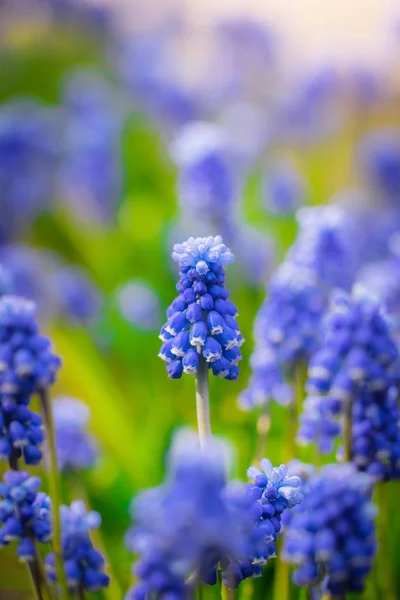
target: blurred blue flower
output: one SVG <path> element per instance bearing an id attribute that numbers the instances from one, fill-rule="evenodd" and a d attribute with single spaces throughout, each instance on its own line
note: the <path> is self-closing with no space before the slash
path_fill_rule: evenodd
<path id="1" fill-rule="evenodd" d="M 54 182 L 53 177 L 57 155 L 57 148 L 54 128 L 55 122 L 50 110 L 39 104 L 29 100 L 16 100 L 5 104 L 0 107 L 0 206 L 2 214 L 7 216 L 7 220 L 2 219 L 0 226 L 0 242 L 12 240 L 29 226 L 39 212 L 46 208 L 54 189 Z"/>
<path id="2" fill-rule="evenodd" d="M 286 261 L 279 268 L 271 279 L 268 289 L 268 294 L 257 316 L 254 329 L 256 344 L 251 360 L 252 372 L 248 388 L 241 396 L 239 400 L 243 408 L 249 408 L 257 404 L 265 403 L 271 398 L 280 403 L 286 404 L 292 401 L 292 392 L 285 382 L 285 373 L 292 373 L 295 364 L 308 358 L 318 348 L 321 321 L 326 305 L 326 297 L 313 270 L 309 268 Z"/>
<path id="3" fill-rule="evenodd" d="M 128 322 L 142 330 L 149 331 L 159 328 L 161 323 L 161 311 L 159 298 L 147 282 L 136 279 L 127 282 L 117 288 L 115 295 L 121 313 Z"/>
<path id="4" fill-rule="evenodd" d="M 49 339 L 41 334 L 36 319 L 36 308 L 34 302 L 15 296 L 2 296 L 0 300 L 0 400 L 3 410 L 10 408 L 17 404 L 28 404 L 31 394 L 35 393 L 53 383 L 61 361 L 53 352 L 52 345 Z"/>
<path id="5" fill-rule="evenodd" d="M 397 202 L 400 191 L 400 133 L 397 129 L 382 128 L 369 133 L 361 142 L 357 150 L 357 160 L 363 174 L 367 181 L 373 184 L 378 191 L 386 195 L 389 200 Z"/>
<path id="6" fill-rule="evenodd" d="M 122 182 L 120 147 L 120 140 L 123 118 L 123 112 L 115 93 L 106 81 L 98 73 L 87 71 L 72 72 L 65 83 L 63 93 L 63 105 L 65 124 L 65 145 L 63 153 L 63 160 L 60 170 L 60 185 L 65 199 L 83 219 L 90 221 L 109 222 L 115 215 L 120 198 Z"/>
<path id="7" fill-rule="evenodd" d="M 297 566 L 293 577 L 296 584 L 300 586 L 309 586 L 317 583 L 321 574 L 324 576 L 323 588 L 334 597 L 339 597 L 349 592 L 363 592 L 365 580 L 373 565 L 376 549 L 374 517 L 375 510 L 369 499 L 373 483 L 367 475 L 358 473 L 351 463 L 342 465 L 329 465 L 323 468 L 320 473 L 310 478 L 308 484 L 309 490 L 298 510 L 293 513 L 284 539 L 283 556 L 285 560 Z"/>
<path id="8" fill-rule="evenodd" d="M 180 130 L 171 147 L 171 156 L 178 168 L 178 180 L 179 200 L 183 209 L 193 214 L 196 219 L 200 217 L 217 225 L 232 211 L 232 206 L 237 193 L 237 174 L 234 169 L 232 150 L 228 146 L 223 130 L 217 124 L 198 121 L 189 123 Z"/>
<path id="9" fill-rule="evenodd" d="M 87 325 L 93 323 L 99 317 L 102 301 L 99 290 L 93 283 L 85 271 L 79 267 L 71 266 L 58 266 L 48 279 L 49 295 L 53 304 L 53 312 L 61 316 L 72 323 L 79 325 Z"/>
<path id="10" fill-rule="evenodd" d="M 81 469 L 94 467 L 98 458 L 98 450 L 96 441 L 87 430 L 90 414 L 88 406 L 76 398 L 62 396 L 54 399 L 52 405 L 55 431 L 58 468 L 62 471 L 73 471 Z"/>
<path id="11" fill-rule="evenodd" d="M 210 364 L 213 374 L 227 379 L 236 380 L 239 374 L 238 363 L 242 358 L 239 347 L 244 341 L 235 317 L 238 311 L 234 304 L 228 300 L 229 293 L 224 286 L 225 276 L 223 265 L 232 263 L 234 259 L 232 252 L 222 242 L 221 236 L 203 238 L 190 238 L 184 243 L 174 245 L 172 257 L 179 264 L 180 278 L 177 287 L 179 294 L 167 310 L 168 322 L 161 328 L 160 339 L 164 342 L 158 356 L 167 362 L 167 371 L 170 378 L 180 378 L 183 372 L 196 374 L 201 356 Z"/>
<path id="12" fill-rule="evenodd" d="M 3 547 L 14 541 L 18 541 L 17 555 L 21 561 L 33 561 L 35 557 L 34 541 L 47 544 L 51 538 L 51 520 L 50 515 L 51 505 L 49 497 L 39 491 L 41 483 L 40 478 L 33 476 L 26 472 L 9 471 L 4 474 L 3 482 L 0 482 L 0 521 L 3 525 L 0 529 L 0 547 Z"/>
<path id="13" fill-rule="evenodd" d="M 268 165 L 264 171 L 262 183 L 262 198 L 265 205 L 271 213 L 284 214 L 293 212 L 304 202 L 305 194 L 305 183 L 300 174 L 290 162 L 281 161 L 272 165 Z"/>
<path id="14" fill-rule="evenodd" d="M 135 575 L 139 580 L 129 595 L 132 599 L 141 600 L 154 593 L 161 596 L 172 593 L 174 597 L 185 598 L 192 595 L 196 584 L 205 580 L 209 583 L 215 583 L 215 567 L 225 557 L 235 560 L 246 557 L 251 548 L 249 541 L 254 525 L 254 518 L 248 510 L 243 510 L 244 486 L 237 486 L 227 489 L 226 476 L 227 451 L 221 443 L 214 440 L 201 452 L 197 435 L 191 432 L 183 431 L 176 436 L 170 455 L 167 478 L 162 485 L 143 493 L 133 501 L 132 510 L 136 523 L 129 532 L 127 538 L 128 546 L 141 556 L 134 566 Z"/>
<path id="15" fill-rule="evenodd" d="M 333 205 L 301 208 L 297 214 L 299 225 L 299 232 L 296 240 L 288 252 L 287 257 L 296 264 L 302 265 L 314 270 L 320 284 L 327 291 L 334 287 L 349 289 L 354 281 L 355 270 L 358 265 L 356 261 L 358 257 L 354 257 L 354 251 L 347 221 L 347 211 L 338 205 Z"/>
<path id="16" fill-rule="evenodd" d="M 362 291 L 355 290 L 352 297 L 343 292 L 334 294 L 332 298 L 332 307 L 327 317 L 321 345 L 310 361 L 308 370 L 307 397 L 304 404 L 299 435 L 299 439 L 306 441 L 314 440 L 318 442 L 321 451 L 331 451 L 334 439 L 341 431 L 337 419 L 342 415 L 345 404 L 355 399 L 362 385 L 374 392 L 386 389 L 399 378 L 399 357 L 396 345 L 385 320 L 381 313 L 379 304 Z"/>
<path id="17" fill-rule="evenodd" d="M 104 572 L 105 562 L 101 553 L 93 547 L 90 537 L 90 530 L 96 529 L 100 526 L 101 518 L 97 512 L 93 511 L 87 512 L 84 503 L 80 501 L 73 501 L 70 506 L 60 506 L 63 560 L 68 586 L 71 593 L 75 593 L 79 588 L 92 592 L 106 588 L 109 583 L 109 576 Z M 53 551 L 45 558 L 46 569 L 50 582 L 56 582 L 55 557 Z"/>
<path id="18" fill-rule="evenodd" d="M 10 462 L 13 457 L 17 459 L 23 457 L 24 461 L 26 465 L 34 465 L 39 463 L 42 457 L 42 452 L 41 447 L 44 441 L 44 433 L 42 421 L 40 416 L 29 409 L 26 405 L 29 401 L 29 397 L 20 404 L 14 405 L 7 402 L 3 403 L 0 395 L 0 460 L 6 461 Z"/>

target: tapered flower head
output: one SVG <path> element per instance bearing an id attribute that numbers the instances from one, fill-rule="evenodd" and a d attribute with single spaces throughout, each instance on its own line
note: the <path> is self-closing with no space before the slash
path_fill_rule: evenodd
<path id="1" fill-rule="evenodd" d="M 239 348 L 244 341 L 235 318 L 238 309 L 228 299 L 229 293 L 224 286 L 225 276 L 223 265 L 233 262 L 234 257 L 231 251 L 223 244 L 220 236 L 204 238 L 190 238 L 182 244 L 175 244 L 172 257 L 180 266 L 180 277 L 177 287 L 179 294 L 167 310 L 168 320 L 161 330 L 160 337 L 163 342 L 159 356 L 167 362 L 167 370 L 170 378 L 180 378 L 183 372 L 196 374 L 200 359 L 204 359 L 210 364 L 213 374 L 229 379 L 237 379 L 239 371 L 237 366 L 242 357 Z"/>
<path id="2" fill-rule="evenodd" d="M 298 566 L 294 574 L 295 584 L 302 586 L 309 586 L 316 582 L 321 575 L 325 575 L 323 585 L 332 596 L 341 596 L 349 592 L 361 592 L 364 588 L 365 580 L 372 566 L 376 550 L 374 518 L 375 510 L 369 499 L 372 487 L 372 480 L 367 476 L 357 472 L 355 466 L 351 464 L 325 466 L 320 473 L 312 476 L 308 482 L 308 490 L 301 505 L 292 515 L 285 537 L 283 551 L 285 560 Z"/>
<path id="3" fill-rule="evenodd" d="M 87 430 L 90 414 L 89 407 L 79 400 L 75 398 L 67 397 L 58 397 L 53 402 L 53 417 L 54 419 L 58 466 L 61 471 L 71 471 L 80 469 L 93 467 L 97 461 L 98 455 L 97 445 L 94 439 Z"/>
<path id="4" fill-rule="evenodd" d="M 33 561 L 35 557 L 34 541 L 42 543 L 49 543 L 51 536 L 50 499 L 44 494 L 39 492 L 41 483 L 40 478 L 32 476 L 26 472 L 8 471 L 4 476 L 4 481 L 0 483 L 0 524 L 0 547 L 5 546 L 14 541 L 18 542 L 17 554 L 21 561 Z"/>
<path id="5" fill-rule="evenodd" d="M 34 465 L 40 462 L 42 455 L 42 445 L 44 441 L 44 431 L 41 417 L 29 409 L 26 405 L 29 401 L 28 397 L 24 403 L 16 404 L 5 404 L 3 407 L 0 401 L 0 460 L 7 461 L 13 456 L 18 459 L 22 457 L 27 465 Z"/>
<path id="6" fill-rule="evenodd" d="M 0 300 L 0 402 L 3 408 L 18 403 L 27 403 L 30 395 L 53 383 L 57 371 L 60 365 L 60 359 L 53 353 L 51 343 L 48 338 L 41 335 L 36 320 L 36 308 L 34 303 L 16 296 L 3 296 Z"/>
<path id="7" fill-rule="evenodd" d="M 90 530 L 97 529 L 102 521 L 100 515 L 94 511 L 87 512 L 84 503 L 80 501 L 73 501 L 70 506 L 61 506 L 60 510 L 62 539 L 62 554 L 68 587 L 72 594 L 80 588 L 92 592 L 106 588 L 109 583 L 109 576 L 104 572 L 105 562 L 101 553 L 94 548 L 90 536 Z M 49 579 L 52 583 L 56 582 L 55 557 L 53 552 L 46 557 L 46 569 Z"/>

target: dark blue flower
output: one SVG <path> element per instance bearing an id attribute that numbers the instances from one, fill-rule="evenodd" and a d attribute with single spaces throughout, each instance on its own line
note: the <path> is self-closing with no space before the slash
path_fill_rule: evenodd
<path id="1" fill-rule="evenodd" d="M 41 335 L 36 320 L 36 308 L 34 303 L 16 296 L 3 296 L 0 300 L 0 403 L 3 410 L 9 410 L 13 405 L 29 403 L 29 396 L 52 384 L 60 364 L 60 358 L 53 354 L 51 342 L 48 338 Z"/>
<path id="2" fill-rule="evenodd" d="M 180 279 L 177 285 L 179 295 L 167 310 L 168 320 L 161 330 L 160 337 L 164 343 L 158 356 L 167 362 L 167 370 L 170 378 L 180 378 L 183 372 L 196 373 L 199 361 L 194 356 L 193 349 L 211 365 L 214 374 L 230 379 L 237 379 L 238 373 L 237 365 L 241 357 L 238 347 L 244 342 L 236 320 L 237 310 L 234 304 L 228 300 L 229 293 L 224 286 L 225 276 L 223 265 L 233 262 L 234 258 L 233 254 L 222 242 L 221 236 L 203 238 L 191 238 L 182 244 L 176 244 L 172 255 L 180 268 Z"/>
<path id="3" fill-rule="evenodd" d="M 41 447 L 44 440 L 44 434 L 42 421 L 40 416 L 29 409 L 26 405 L 29 401 L 28 397 L 25 402 L 18 404 L 14 404 L 5 402 L 3 406 L 0 400 L 0 460 L 9 461 L 13 455 L 17 459 L 22 457 L 27 465 L 34 465 L 40 462 L 42 455 L 42 451 Z"/>
<path id="4" fill-rule="evenodd" d="M 88 406 L 78 399 L 69 397 L 58 397 L 52 402 L 53 409 L 57 454 L 57 460 L 60 471 L 69 471 L 93 467 L 96 463 L 98 456 L 98 452 L 97 445 L 93 437 L 88 433 L 87 429 L 90 413 Z"/>
<path id="5" fill-rule="evenodd" d="M 93 511 L 87 512 L 84 503 L 80 501 L 73 501 L 70 506 L 61 506 L 60 510 L 64 567 L 68 586 L 71 594 L 82 588 L 90 592 L 96 591 L 106 588 L 109 584 L 109 576 L 104 572 L 105 562 L 101 553 L 93 547 L 90 537 L 90 530 L 99 528 L 101 520 L 100 515 Z M 45 560 L 47 574 L 51 583 L 57 582 L 54 553 L 50 553 Z"/>
<path id="6" fill-rule="evenodd" d="M 26 472 L 9 471 L 4 474 L 4 482 L 0 482 L 0 524 L 0 547 L 7 546 L 10 542 L 17 541 L 18 545 L 17 552 L 19 559 L 23 561 L 31 561 L 35 559 L 34 541 L 42 543 L 49 543 L 51 536 L 50 499 L 45 494 L 38 492 L 41 484 L 40 478 L 32 476 Z"/>
<path id="7" fill-rule="evenodd" d="M 334 294 L 332 300 L 332 309 L 327 317 L 325 329 L 320 348 L 311 359 L 309 364 L 307 388 L 308 396 L 305 402 L 299 434 L 299 438 L 307 441 L 314 440 L 319 443 L 321 451 L 330 451 L 335 437 L 340 433 L 338 418 L 342 415 L 345 404 L 355 399 L 360 389 L 365 386 L 372 392 L 384 391 L 393 383 L 397 381 L 399 376 L 399 357 L 397 348 L 386 322 L 381 313 L 380 306 L 375 300 L 356 290 L 352 297 L 343 292 Z"/>
<path id="8" fill-rule="evenodd" d="M 293 513 L 286 532 L 283 550 L 284 560 L 297 565 L 293 578 L 296 585 L 307 586 L 317 583 L 319 578 L 324 578 L 323 585 L 332 596 L 341 596 L 349 592 L 363 592 L 365 580 L 371 569 L 374 559 L 376 550 L 374 516 L 375 510 L 369 499 L 372 487 L 372 480 L 364 474 L 358 473 L 354 465 L 349 463 L 344 465 L 331 465 L 324 467 L 320 473 L 311 477 L 308 482 L 308 490 L 300 507 Z"/>

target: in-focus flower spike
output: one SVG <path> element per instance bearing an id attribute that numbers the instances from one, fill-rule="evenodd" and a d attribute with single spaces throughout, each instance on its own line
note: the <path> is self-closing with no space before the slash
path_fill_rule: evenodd
<path id="1" fill-rule="evenodd" d="M 365 580 L 371 569 L 374 559 L 376 550 L 374 516 L 376 511 L 369 499 L 371 493 L 373 481 L 369 476 L 358 472 L 353 464 L 348 463 L 343 465 L 329 465 L 323 468 L 321 472 L 311 477 L 308 482 L 308 490 L 302 503 L 293 514 L 286 531 L 283 549 L 284 560 L 297 566 L 293 579 L 298 586 L 310 586 L 317 582 L 321 574 L 325 575 L 322 586 L 334 597 L 341 597 L 349 592 L 363 592 Z"/>
<path id="2" fill-rule="evenodd" d="M 62 546 L 63 558 L 68 587 L 71 593 L 75 593 L 79 588 L 92 592 L 104 589 L 109 585 L 109 576 L 104 572 L 105 562 L 101 553 L 93 547 L 90 537 L 90 530 L 97 529 L 102 521 L 100 515 L 94 511 L 87 512 L 84 503 L 80 501 L 73 501 L 70 506 L 61 506 Z M 46 569 L 50 582 L 55 583 L 57 579 L 56 574 L 54 553 L 49 553 L 45 559 Z"/>
<path id="3" fill-rule="evenodd" d="M 285 383 L 285 372 L 291 372 L 296 362 L 308 359 L 318 346 L 321 320 L 326 303 L 326 297 L 320 286 L 313 270 L 290 262 L 284 262 L 272 278 L 268 290 L 268 294 L 256 318 L 255 329 L 256 347 L 251 358 L 252 374 L 248 388 L 240 397 L 240 403 L 243 408 L 250 408 L 255 405 L 266 403 L 270 398 L 285 405 L 292 401 L 292 392 Z"/>
<path id="4" fill-rule="evenodd" d="M 153 594 L 157 597 L 173 596 L 181 599 L 192 597 L 194 586 L 203 581 L 215 584 L 217 563 L 227 561 L 229 556 L 236 561 L 249 556 L 252 549 L 251 538 L 254 527 L 254 517 L 247 507 L 248 503 L 243 485 L 227 486 L 226 474 L 230 451 L 222 442 L 213 439 L 201 450 L 198 435 L 184 430 L 177 434 L 169 456 L 167 478 L 162 485 L 141 494 L 131 505 L 135 523 L 127 535 L 127 546 L 141 556 L 134 566 L 134 572 L 139 581 L 127 597 L 137 600 L 141 600 Z"/>
<path id="5" fill-rule="evenodd" d="M 180 277 L 177 287 L 179 294 L 167 310 L 168 320 L 161 330 L 160 337 L 164 343 L 158 356 L 167 362 L 167 370 L 170 378 L 180 378 L 183 373 L 196 373 L 199 365 L 199 358 L 203 357 L 210 365 L 214 374 L 227 379 L 236 380 L 239 372 L 237 367 L 242 355 L 237 349 L 244 341 L 235 318 L 238 312 L 234 304 L 228 300 L 229 293 L 224 286 L 225 276 L 223 265 L 233 262 L 234 257 L 231 251 L 222 242 L 221 236 L 203 238 L 190 238 L 182 244 L 175 244 L 172 256 L 180 267 Z M 199 354 L 196 358 L 193 349 Z"/>
<path id="6" fill-rule="evenodd" d="M 0 300 L 0 400 L 3 410 L 10 410 L 14 406 L 20 404 L 26 404 L 30 395 L 53 383 L 57 371 L 60 365 L 60 359 L 53 353 L 50 339 L 39 334 L 39 328 L 35 320 L 36 308 L 34 303 L 25 299 L 15 296 L 3 296 Z"/>
<path id="7" fill-rule="evenodd" d="M 262 568 L 269 559 L 276 556 L 276 541 L 281 528 L 281 519 L 288 511 L 302 502 L 303 496 L 301 492 L 301 481 L 300 477 L 290 474 L 285 464 L 274 468 L 268 459 L 261 459 L 261 469 L 254 466 L 249 468 L 247 474 L 254 481 L 246 485 L 245 494 L 242 500 L 242 510 L 248 511 L 253 516 L 253 530 L 251 538 L 251 552 L 246 558 L 239 561 L 222 561 L 223 576 L 224 582 L 228 587 L 236 588 L 244 578 L 255 577 L 262 575 Z"/>
<path id="8" fill-rule="evenodd" d="M 52 404 L 57 454 L 57 460 L 60 471 L 70 471 L 93 467 L 96 463 L 98 456 L 98 452 L 97 445 L 93 437 L 88 433 L 87 428 L 90 416 L 90 412 L 88 406 L 78 399 L 70 397 L 59 397 L 54 399 Z"/>
<path id="9" fill-rule="evenodd" d="M 355 289 L 353 297 L 343 292 L 336 292 L 332 298 L 332 308 L 327 317 L 325 329 L 320 348 L 311 359 L 309 364 L 307 388 L 308 395 L 305 402 L 299 433 L 299 439 L 307 442 L 313 440 L 318 442 L 321 451 L 331 451 L 334 439 L 341 431 L 337 420 L 343 413 L 346 404 L 356 398 L 359 391 L 364 387 L 371 392 L 385 391 L 399 379 L 399 356 L 397 348 L 388 326 L 381 312 L 379 304 L 361 290 Z"/>
<path id="10" fill-rule="evenodd" d="M 16 404 L 7 404 L 3 407 L 0 400 L 0 460 L 8 461 L 13 457 L 17 459 L 23 457 L 24 461 L 26 465 L 34 465 L 39 463 L 42 457 L 42 451 L 41 447 L 44 441 L 44 433 L 42 420 L 40 416 L 29 409 L 26 405 L 29 401 L 27 397 L 24 403 Z"/>
<path id="11" fill-rule="evenodd" d="M 35 555 L 34 542 L 47 543 L 51 540 L 51 520 L 50 516 L 51 504 L 49 497 L 39 491 L 41 482 L 39 477 L 31 476 L 28 472 L 9 471 L 4 474 L 4 478 L 0 485 L 0 524 L 0 547 L 3 547 L 14 541 L 18 542 L 17 555 L 21 561 L 34 561 Z"/>

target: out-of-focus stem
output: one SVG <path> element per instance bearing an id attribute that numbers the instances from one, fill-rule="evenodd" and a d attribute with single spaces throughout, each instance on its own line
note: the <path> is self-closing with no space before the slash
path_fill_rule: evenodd
<path id="1" fill-rule="evenodd" d="M 209 388 L 208 365 L 204 358 L 200 356 L 199 366 L 196 375 L 196 404 L 198 428 L 200 443 L 201 447 L 204 447 L 211 435 L 211 433 L 209 399 Z"/>
<path id="2" fill-rule="evenodd" d="M 271 422 L 268 414 L 264 412 L 258 417 L 256 428 L 257 432 L 257 438 L 254 458 L 251 464 L 258 464 L 262 458 L 266 455 L 266 445 Z"/>
<path id="3" fill-rule="evenodd" d="M 347 400 L 344 405 L 343 433 L 343 458 L 344 462 L 350 462 L 352 458 L 352 404 L 351 400 Z"/>
<path id="4" fill-rule="evenodd" d="M 53 533 L 53 549 L 55 557 L 55 562 L 57 581 L 60 591 L 60 598 L 63 600 L 68 600 L 69 596 L 68 588 L 64 569 L 62 553 L 61 525 L 60 518 L 61 492 L 57 461 L 55 437 L 54 424 L 50 399 L 47 390 L 42 388 L 39 393 L 41 408 L 44 422 L 46 430 L 49 453 L 49 461 L 50 465 L 49 476 L 49 486 L 52 503 Z"/>
<path id="5" fill-rule="evenodd" d="M 389 539 L 390 531 L 388 496 L 389 492 L 388 485 L 390 484 L 381 482 L 376 485 L 376 494 L 378 506 L 377 531 L 378 543 L 378 551 L 376 559 L 376 573 L 378 577 L 378 584 L 380 589 L 381 597 L 387 600 L 396 600 L 396 596 L 395 585 L 392 567 L 390 545 Z"/>

